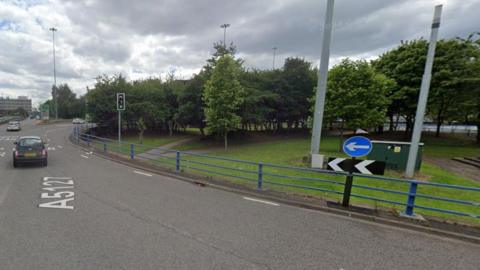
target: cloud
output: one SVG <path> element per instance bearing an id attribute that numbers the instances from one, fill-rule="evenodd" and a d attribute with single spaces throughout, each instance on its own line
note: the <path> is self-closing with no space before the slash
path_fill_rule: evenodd
<path id="1" fill-rule="evenodd" d="M 269 1 L 247 0 L 222 1 L 214 0 L 140 0 L 133 2 L 129 0 L 26 0 L 5 0 L 0 6 L 0 95 L 28 95 L 33 97 L 36 103 L 49 98 L 53 77 L 52 34 L 48 28 L 57 27 L 56 37 L 57 83 L 67 83 L 79 94 L 85 93 L 86 86 L 92 86 L 95 77 L 101 74 L 121 73 L 132 79 L 163 75 L 174 70 L 178 77 L 186 78 L 199 71 L 213 51 L 212 43 L 223 40 L 223 30 L 219 26 L 224 23 L 232 24 L 227 30 L 227 43 L 233 42 L 237 47 L 239 56 L 243 58 L 247 67 L 271 68 L 273 57 L 272 47 L 277 47 L 276 67 L 280 66 L 286 57 L 296 56 L 304 58 L 318 65 L 326 1 L 310 0 L 273 0 Z M 358 1 L 336 0 L 335 4 L 331 54 L 331 63 L 335 64 L 343 57 L 371 59 L 405 40 L 429 36 L 429 29 L 433 13 L 433 2 L 423 0 L 368 0 Z M 443 0 L 444 10 L 440 32 L 440 38 L 463 36 L 479 30 L 480 18 L 477 13 L 480 8 L 480 0 Z"/>

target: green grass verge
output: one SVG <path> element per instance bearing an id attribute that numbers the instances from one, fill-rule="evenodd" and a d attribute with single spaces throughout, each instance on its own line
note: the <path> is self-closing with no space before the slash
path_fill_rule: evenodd
<path id="1" fill-rule="evenodd" d="M 277 168 L 264 165 L 263 170 L 264 188 L 321 197 L 340 201 L 342 196 L 328 191 L 343 192 L 343 184 L 346 176 L 340 175 L 323 174 L 306 170 L 302 171 L 282 168 Z M 283 165 L 296 166 L 302 166 L 306 169 L 306 164 L 301 161 L 308 154 L 310 146 L 310 139 L 299 137 L 252 144 L 247 140 L 236 141 L 228 151 L 221 150 L 208 155 L 220 157 Z M 214 177 L 255 188 L 257 183 L 258 164 L 243 163 L 224 160 L 211 159 L 201 155 L 182 154 L 181 166 L 183 171 Z M 376 180 L 358 176 L 354 178 L 354 185 L 352 194 L 405 203 L 409 187 L 409 183 Z M 420 174 L 427 177 L 429 182 L 476 187 L 480 188 L 480 183 L 461 177 L 434 165 L 424 162 Z M 458 200 L 480 202 L 480 192 L 466 191 L 419 185 L 418 194 L 449 198 Z M 461 205 L 447 202 L 418 197 L 415 204 L 427 207 L 444 209 L 480 215 L 480 210 L 478 206 Z M 447 146 L 445 142 L 432 140 L 425 149 L 426 155 L 446 156 L 459 153 L 465 153 L 464 150 L 473 147 L 468 143 L 458 143 L 453 146 Z M 339 137 L 325 137 L 322 141 L 321 149 L 324 154 L 334 156 L 344 156 L 339 150 Z M 480 219 L 458 216 L 420 209 L 414 209 L 418 213 L 450 219 L 456 219 L 480 224 Z M 352 197 L 352 203 L 375 205 L 404 211 L 405 206 L 398 206 L 387 203 Z M 210 147 L 222 147 L 216 142 L 209 141 L 206 143 L 199 141 L 184 145 L 184 150 L 202 148 L 206 145 Z M 166 156 L 150 162 L 157 165 L 175 169 L 175 160 Z M 113 144 L 111 149 L 129 155 L 130 151 L 127 146 L 118 149 Z M 393 190 L 405 194 L 395 194 L 366 188 L 373 188 Z M 385 176 L 398 177 L 400 173 L 392 171 L 387 171 Z M 160 138 L 154 143 L 169 143 Z M 445 151 L 445 147 L 449 147 L 455 151 Z M 317 180 L 332 181 L 330 182 L 322 182 Z M 307 188 L 299 188 L 295 186 L 302 186 Z"/>

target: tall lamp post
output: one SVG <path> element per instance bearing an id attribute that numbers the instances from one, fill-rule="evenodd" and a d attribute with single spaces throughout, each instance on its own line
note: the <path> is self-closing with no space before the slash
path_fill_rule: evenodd
<path id="1" fill-rule="evenodd" d="M 230 28 L 230 24 L 222 24 L 220 27 L 224 29 L 224 38 L 223 43 L 226 50 L 226 30 L 229 26 Z"/>
<path id="2" fill-rule="evenodd" d="M 318 75 L 318 79 L 315 103 L 315 108 L 313 118 L 314 118 L 312 132 L 311 146 L 312 164 L 311 162 L 312 167 L 321 168 L 323 165 L 323 155 L 319 154 L 320 146 L 321 134 L 324 111 L 326 90 L 327 88 L 327 83 L 328 69 L 330 50 L 332 27 L 334 4 L 334 0 L 327 0 L 325 23 L 323 29 L 323 33 L 320 64 Z"/>
<path id="3" fill-rule="evenodd" d="M 276 52 L 278 48 L 276 47 L 271 48 L 273 49 L 273 59 L 272 68 L 274 71 L 275 67 L 275 62 Z"/>
<path id="4" fill-rule="evenodd" d="M 57 121 L 58 117 L 58 108 L 57 95 L 56 76 L 56 68 L 55 49 L 55 32 L 58 31 L 55 27 L 53 27 L 48 30 L 52 31 L 52 36 L 53 54 L 53 58 L 54 76 L 54 94 L 55 110 L 55 118 Z"/>

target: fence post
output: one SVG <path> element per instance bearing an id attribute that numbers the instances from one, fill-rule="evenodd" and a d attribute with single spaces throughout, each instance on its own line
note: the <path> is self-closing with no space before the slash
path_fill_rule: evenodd
<path id="1" fill-rule="evenodd" d="M 176 172 L 180 172 L 180 151 L 176 151 Z"/>
<path id="2" fill-rule="evenodd" d="M 353 157 L 350 161 L 348 165 L 348 172 L 349 174 L 347 175 L 345 184 L 344 189 L 342 204 L 343 207 L 348 207 L 351 194 L 352 187 L 353 183 L 353 173 L 355 158 Z"/>
<path id="3" fill-rule="evenodd" d="M 415 181 L 411 181 L 413 182 L 410 182 L 409 194 L 408 195 L 406 208 L 405 213 L 408 216 L 413 216 L 414 214 L 414 205 L 417 189 L 418 183 Z"/>
<path id="4" fill-rule="evenodd" d="M 130 147 L 130 156 L 133 161 L 135 154 L 135 148 L 134 144 L 131 144 Z"/>
<path id="5" fill-rule="evenodd" d="M 262 190 L 263 176 L 263 163 L 259 162 L 261 163 L 258 163 L 258 181 L 257 186 L 258 190 Z"/>
<path id="6" fill-rule="evenodd" d="M 107 144 L 105 141 L 103 144 L 103 149 L 106 154 L 107 151 Z"/>

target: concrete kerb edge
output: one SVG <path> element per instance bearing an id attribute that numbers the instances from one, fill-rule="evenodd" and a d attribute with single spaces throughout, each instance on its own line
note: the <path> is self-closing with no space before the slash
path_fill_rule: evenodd
<path id="1" fill-rule="evenodd" d="M 480 244 L 480 238 L 475 236 L 419 225 L 414 224 L 410 222 L 402 222 L 377 216 L 360 213 L 346 209 L 342 209 L 312 204 L 296 200 L 281 198 L 257 191 L 242 189 L 238 189 L 213 183 L 205 179 L 200 179 L 196 180 L 177 173 L 156 167 L 135 163 L 127 159 L 120 156 L 109 154 L 105 154 L 97 149 L 80 145 L 74 142 L 69 135 L 69 140 L 72 146 L 85 150 L 92 151 L 95 155 L 126 166 L 138 169 L 179 180 L 193 184 L 200 184 L 217 189 L 242 195 L 252 196 L 291 206 L 320 211 L 341 216 L 358 219 L 365 221 L 416 231 L 438 236 L 451 238 L 476 244 Z"/>

